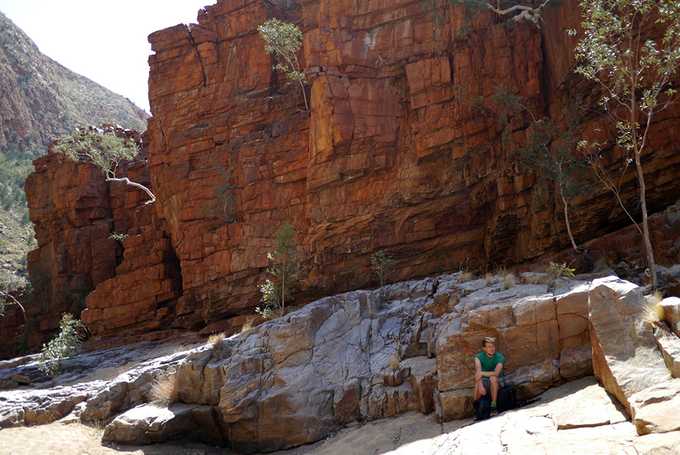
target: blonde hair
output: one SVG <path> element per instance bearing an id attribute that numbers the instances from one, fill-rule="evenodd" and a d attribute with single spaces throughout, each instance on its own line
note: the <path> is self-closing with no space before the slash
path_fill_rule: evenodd
<path id="1" fill-rule="evenodd" d="M 492 337 L 484 337 L 482 343 L 482 347 L 485 347 L 487 343 L 491 344 L 496 345 L 496 338 Z"/>

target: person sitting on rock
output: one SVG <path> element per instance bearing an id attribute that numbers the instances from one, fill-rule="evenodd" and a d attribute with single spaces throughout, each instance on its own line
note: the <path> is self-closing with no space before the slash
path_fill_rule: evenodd
<path id="1" fill-rule="evenodd" d="M 474 401 L 476 402 L 489 393 L 491 394 L 491 410 L 495 412 L 497 405 L 496 403 L 498 395 L 500 378 L 505 360 L 504 356 L 500 352 L 496 352 L 496 347 L 495 338 L 491 337 L 485 337 L 482 342 L 482 351 L 475 355 L 475 378 Z"/>

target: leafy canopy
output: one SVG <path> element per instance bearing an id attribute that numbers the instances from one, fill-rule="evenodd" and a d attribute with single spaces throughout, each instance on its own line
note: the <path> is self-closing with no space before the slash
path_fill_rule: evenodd
<path id="1" fill-rule="evenodd" d="M 117 136 L 114 132 L 91 127 L 83 129 L 76 129 L 74 133 L 63 136 L 57 140 L 55 147 L 60 152 L 75 161 L 89 162 L 100 168 L 107 178 L 115 178 L 117 168 L 121 162 L 131 160 L 137 156 L 139 151 L 134 141 L 130 139 Z"/>
<path id="2" fill-rule="evenodd" d="M 72 315 L 67 313 L 63 315 L 60 325 L 59 334 L 43 346 L 40 357 L 40 364 L 39 368 L 48 375 L 53 376 L 59 373 L 61 365 L 61 361 L 76 354 L 79 350 L 82 343 L 79 334 L 86 329 L 80 320 L 75 319 Z"/>
<path id="3" fill-rule="evenodd" d="M 302 45 L 303 34 L 299 28 L 295 24 L 286 22 L 273 18 L 258 26 L 258 31 L 265 43 L 265 49 L 267 53 L 276 57 L 280 61 L 273 67 L 277 70 L 285 73 L 290 80 L 300 82 L 305 81 L 305 76 L 301 69 L 297 54 Z"/>
<path id="4" fill-rule="evenodd" d="M 297 284 L 298 280 L 299 264 L 295 239 L 295 228 L 289 223 L 284 223 L 276 233 L 276 246 L 273 252 L 268 253 L 267 257 L 270 265 L 267 271 L 271 278 L 262 283 L 259 288 L 264 306 L 256 308 L 256 312 L 265 318 L 270 318 L 276 309 L 282 314 L 284 313 L 286 301 L 291 299 L 293 289 Z"/>
<path id="5" fill-rule="evenodd" d="M 672 80 L 677 73 L 680 60 L 680 0 L 581 0 L 580 4 L 584 13 L 583 36 L 577 46 L 576 55 L 579 63 L 576 72 L 598 83 L 603 91 L 600 101 L 603 107 L 617 117 L 618 144 L 628 151 L 632 150 L 640 128 L 639 115 L 649 117 L 666 107 L 676 92 L 672 85 Z M 663 30 L 662 35 L 655 39 L 645 39 L 642 33 L 649 33 L 652 27 Z"/>
<path id="6" fill-rule="evenodd" d="M 372 271 L 378 279 L 380 287 L 384 287 L 387 277 L 392 271 L 395 265 L 396 261 L 383 250 L 375 252 L 371 257 L 371 269 Z"/>

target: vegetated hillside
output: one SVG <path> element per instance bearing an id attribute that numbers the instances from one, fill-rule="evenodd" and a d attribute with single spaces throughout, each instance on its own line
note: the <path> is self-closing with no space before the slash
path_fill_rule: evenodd
<path id="1" fill-rule="evenodd" d="M 18 265 L 3 248 L 10 248 L 20 260 L 28 248 L 27 240 L 33 237 L 24 233 L 28 220 L 23 183 L 31 168 L 31 160 L 44 153 L 48 144 L 54 137 L 69 131 L 79 125 L 89 124 L 116 123 L 128 128 L 142 130 L 146 129 L 147 114 L 127 99 L 66 68 L 43 54 L 26 34 L 4 15 L 0 13 L 0 240 L 0 251 L 3 259 L 0 267 L 16 269 Z"/>

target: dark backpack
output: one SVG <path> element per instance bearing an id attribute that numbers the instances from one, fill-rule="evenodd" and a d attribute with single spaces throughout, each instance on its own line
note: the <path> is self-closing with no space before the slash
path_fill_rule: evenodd
<path id="1" fill-rule="evenodd" d="M 519 407 L 516 390 L 512 385 L 506 385 L 499 389 L 497 404 L 497 409 L 499 413 Z"/>
<path id="2" fill-rule="evenodd" d="M 490 418 L 491 406 L 491 402 L 489 394 L 487 394 L 479 399 L 479 400 L 474 402 L 473 405 L 475 413 L 475 420 L 479 421 L 480 420 L 485 420 Z"/>

